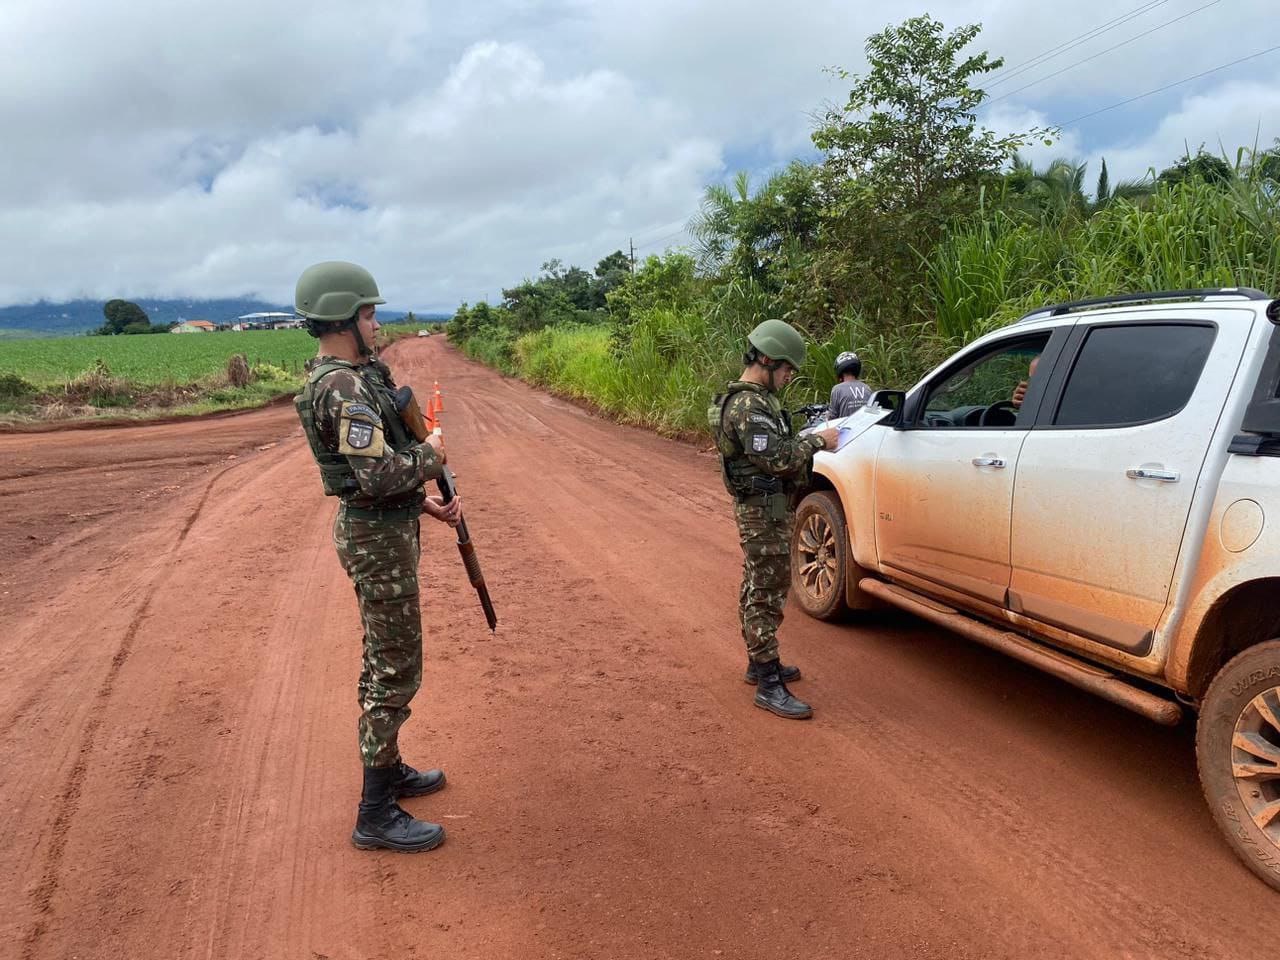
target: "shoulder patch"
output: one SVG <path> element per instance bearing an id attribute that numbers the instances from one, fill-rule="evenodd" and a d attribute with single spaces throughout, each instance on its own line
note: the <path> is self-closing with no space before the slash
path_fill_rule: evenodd
<path id="1" fill-rule="evenodd" d="M 339 443 L 338 454 L 379 458 L 384 454 L 385 442 L 381 418 L 372 406 L 362 401 L 348 401 L 342 403 L 341 416 L 338 432 Z"/>
<path id="2" fill-rule="evenodd" d="M 748 418 L 750 422 L 761 424 L 767 426 L 774 426 L 775 422 L 773 419 L 763 414 L 757 413 L 752 413 Z"/>
<path id="3" fill-rule="evenodd" d="M 769 438 L 768 434 L 753 434 L 751 438 L 751 448 L 753 452 L 760 453 L 767 451 L 768 447 Z"/>
<path id="4" fill-rule="evenodd" d="M 374 429 L 372 425 L 359 421 L 348 421 L 345 438 L 347 445 L 357 450 L 365 450 L 371 445 Z"/>

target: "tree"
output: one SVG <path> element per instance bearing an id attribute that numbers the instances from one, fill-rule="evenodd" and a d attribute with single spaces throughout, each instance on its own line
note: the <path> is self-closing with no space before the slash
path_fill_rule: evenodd
<path id="1" fill-rule="evenodd" d="M 1252 179 L 1262 181 L 1270 181 L 1274 184 L 1280 184 L 1280 138 L 1277 138 L 1273 147 L 1262 150 L 1256 150 L 1250 155 L 1249 164 L 1249 174 Z"/>
<path id="2" fill-rule="evenodd" d="M 595 279 L 591 286 L 591 300 L 593 309 L 602 309 L 607 306 L 609 294 L 618 289 L 631 278 L 631 263 L 628 257 L 619 249 L 599 261 L 594 271 Z"/>
<path id="3" fill-rule="evenodd" d="M 1032 163 L 1014 152 L 1012 168 L 1005 178 L 1007 188 L 1014 207 L 1045 223 L 1057 223 L 1070 216 L 1083 216 L 1089 209 L 1083 189 L 1087 165 L 1064 158 L 1054 159 L 1044 170 L 1036 170 Z M 1109 190 L 1109 181 L 1104 162 L 1103 171 L 1099 179 L 1099 191 Z"/>
<path id="4" fill-rule="evenodd" d="M 836 69 L 835 76 L 855 81 L 844 106 L 828 108 L 811 139 L 825 155 L 818 176 L 823 221 L 807 303 L 798 309 L 815 315 L 809 325 L 814 332 L 850 310 L 901 322 L 915 318 L 924 300 L 917 289 L 925 262 L 950 225 L 978 210 L 984 185 L 999 183 L 1002 170 L 1019 147 L 1053 132 L 1042 128 L 1001 136 L 977 125 L 976 111 L 988 95 L 975 84 L 982 76 L 1004 65 L 984 52 L 964 53 L 982 28 L 974 23 L 945 34 L 943 24 L 924 14 L 884 30 L 867 40 L 868 71 L 860 77 Z"/>
<path id="5" fill-rule="evenodd" d="M 104 304 L 103 313 L 106 322 L 96 332 L 102 335 L 114 335 L 124 333 L 135 333 L 150 332 L 150 320 L 145 311 L 135 303 L 120 299 L 111 299 Z"/>
<path id="6" fill-rule="evenodd" d="M 1172 185 L 1191 179 L 1197 179 L 1216 186 L 1227 186 L 1236 180 L 1236 171 L 1226 160 L 1206 152 L 1202 145 L 1195 156 L 1188 154 L 1176 163 L 1162 171 L 1157 178 L 1159 182 Z"/>
<path id="7" fill-rule="evenodd" d="M 880 210 L 914 212 L 941 205 L 944 213 L 950 213 L 958 189 L 975 186 L 1000 170 L 1018 148 L 1052 131 L 1040 128 L 1003 136 L 977 126 L 976 111 L 988 94 L 972 84 L 977 78 L 1004 65 L 984 52 L 962 56 L 962 52 L 982 30 L 978 24 L 964 26 L 944 36 L 944 24 L 925 14 L 869 37 L 866 47 L 870 67 L 866 76 L 854 77 L 844 70 L 833 71 L 841 79 L 855 80 L 845 106 L 829 109 L 811 139 L 824 153 L 822 184 L 829 194 L 838 197 L 850 180 L 871 192 Z"/>
<path id="8" fill-rule="evenodd" d="M 815 182 L 816 167 L 794 160 L 788 167 L 772 176 L 752 194 L 749 174 L 740 171 L 731 188 L 719 183 L 706 188 L 701 209 L 690 228 L 698 244 L 699 266 L 706 272 L 733 275 L 758 282 L 767 289 L 777 291 L 784 281 L 784 267 L 815 242 L 821 222 Z"/>
<path id="9" fill-rule="evenodd" d="M 1153 194 L 1156 187 L 1155 181 L 1149 178 L 1121 180 L 1112 186 L 1105 158 L 1101 162 L 1101 168 L 1094 201 L 1090 207 L 1090 214 L 1095 213 L 1118 201 L 1123 200 L 1133 203 L 1140 203 Z"/>

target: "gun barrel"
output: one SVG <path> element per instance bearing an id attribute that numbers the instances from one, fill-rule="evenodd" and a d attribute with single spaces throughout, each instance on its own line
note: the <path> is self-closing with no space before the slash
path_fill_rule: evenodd
<path id="1" fill-rule="evenodd" d="M 486 620 L 491 632 L 496 632 L 497 618 L 478 559 L 474 546 L 471 542 L 465 519 L 461 519 L 456 529 L 458 549 L 470 582 L 478 594 Z M 442 500 L 446 505 L 457 496 L 452 473 L 446 467 L 437 481 Z"/>

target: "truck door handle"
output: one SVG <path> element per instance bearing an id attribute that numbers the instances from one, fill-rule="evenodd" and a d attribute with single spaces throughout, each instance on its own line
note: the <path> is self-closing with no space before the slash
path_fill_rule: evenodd
<path id="1" fill-rule="evenodd" d="M 972 459 L 972 464 L 976 467 L 983 467 L 1004 468 L 1007 462 L 1002 458 L 993 456 L 980 456 Z"/>
<path id="2" fill-rule="evenodd" d="M 1181 478 L 1177 471 L 1144 467 L 1126 469 L 1126 476 L 1131 479 L 1140 480 L 1154 480 L 1164 482 L 1176 482 Z"/>

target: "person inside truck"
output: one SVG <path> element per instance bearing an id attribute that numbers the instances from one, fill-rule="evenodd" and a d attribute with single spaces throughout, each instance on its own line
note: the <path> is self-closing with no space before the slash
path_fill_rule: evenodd
<path id="1" fill-rule="evenodd" d="M 1034 377 L 1039 359 L 1039 355 L 1033 357 L 1028 366 L 1027 379 L 1020 381 L 1013 391 L 1011 398 L 1011 402 L 1015 408 L 1020 408 L 1022 404 L 1028 389 L 1030 379 Z"/>

